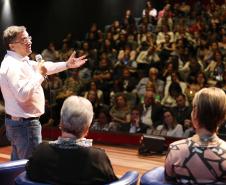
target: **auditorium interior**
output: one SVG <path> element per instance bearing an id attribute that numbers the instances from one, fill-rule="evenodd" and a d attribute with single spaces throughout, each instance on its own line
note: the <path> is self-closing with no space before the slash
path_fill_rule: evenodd
<path id="1" fill-rule="evenodd" d="M 37 1 L 21 0 L 0 0 L 1 16 L 0 29 L 1 35 L 5 28 L 11 25 L 24 25 L 32 37 L 32 52 L 29 57 L 34 61 L 37 54 L 41 54 L 45 61 L 66 61 L 75 50 L 77 58 L 86 54 L 87 62 L 79 68 L 66 70 L 57 74 L 50 75 L 42 84 L 45 96 L 45 113 L 39 118 L 42 125 L 42 138 L 46 141 L 55 141 L 60 135 L 60 110 L 65 99 L 72 95 L 85 97 L 92 103 L 94 111 L 94 117 L 86 138 L 93 140 L 94 147 L 103 148 L 109 157 L 116 175 L 120 177 L 128 171 L 137 171 L 140 177 L 148 171 L 164 165 L 165 160 L 169 145 L 174 142 L 182 139 L 192 137 L 195 133 L 191 118 L 193 98 L 198 91 L 207 87 L 218 87 L 226 93 L 226 0 L 138 0 L 65 0 L 41 0 Z M 6 136 L 4 124 L 5 117 L 4 102 L 1 94 L 0 99 L 0 164 L 10 161 L 11 146 Z M 217 134 L 222 140 L 226 140 L 226 120 L 217 128 Z M 0 43 L 0 57 L 2 62 L 5 52 L 1 38 Z M 142 184 L 139 178 L 136 184 Z"/>

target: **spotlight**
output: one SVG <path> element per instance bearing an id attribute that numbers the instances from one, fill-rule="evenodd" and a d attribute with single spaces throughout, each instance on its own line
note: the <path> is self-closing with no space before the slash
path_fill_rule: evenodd
<path id="1" fill-rule="evenodd" d="M 6 27 L 13 24 L 13 20 L 12 11 L 11 4 L 10 0 L 4 0 L 3 5 L 1 20 L 3 28 L 4 27 Z"/>

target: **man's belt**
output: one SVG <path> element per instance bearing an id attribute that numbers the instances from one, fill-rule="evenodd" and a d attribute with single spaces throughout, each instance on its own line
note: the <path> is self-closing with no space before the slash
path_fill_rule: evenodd
<path id="1" fill-rule="evenodd" d="M 24 121 L 31 120 L 29 121 L 33 120 L 37 120 L 40 118 L 38 117 L 33 117 L 25 118 L 12 116 L 8 114 L 5 114 L 5 118 L 12 119 L 10 120 L 17 121 Z"/>

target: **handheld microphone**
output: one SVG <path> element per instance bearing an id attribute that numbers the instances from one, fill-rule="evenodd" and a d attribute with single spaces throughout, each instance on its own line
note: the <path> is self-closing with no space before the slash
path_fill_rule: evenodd
<path id="1" fill-rule="evenodd" d="M 43 60 L 42 56 L 40 54 L 36 54 L 38 55 L 35 55 L 35 58 L 38 63 L 42 62 Z"/>
<path id="2" fill-rule="evenodd" d="M 42 70 L 40 71 L 44 78 L 47 79 L 47 74 L 46 73 L 47 69 L 45 68 L 44 63 L 45 62 L 40 54 L 36 54 L 38 55 L 35 55 L 35 60 L 38 62 L 39 70 Z M 44 72 L 45 70 L 44 75 L 42 71 L 44 70 Z"/>

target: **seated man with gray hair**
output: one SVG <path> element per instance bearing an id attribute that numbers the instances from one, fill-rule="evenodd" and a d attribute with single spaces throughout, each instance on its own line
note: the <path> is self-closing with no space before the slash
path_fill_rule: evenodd
<path id="1" fill-rule="evenodd" d="M 111 163 L 108 157 L 104 151 L 98 148 L 92 147 L 92 141 L 85 138 L 87 134 L 93 118 L 93 108 L 91 103 L 85 98 L 77 96 L 70 96 L 65 100 L 61 109 L 61 118 L 60 127 L 62 133 L 58 140 L 47 143 L 40 144 L 33 153 L 26 166 L 27 175 L 31 180 L 41 182 L 53 184 L 87 185 L 96 184 L 100 185 L 109 183 L 118 179 L 117 178 L 113 171 Z"/>

